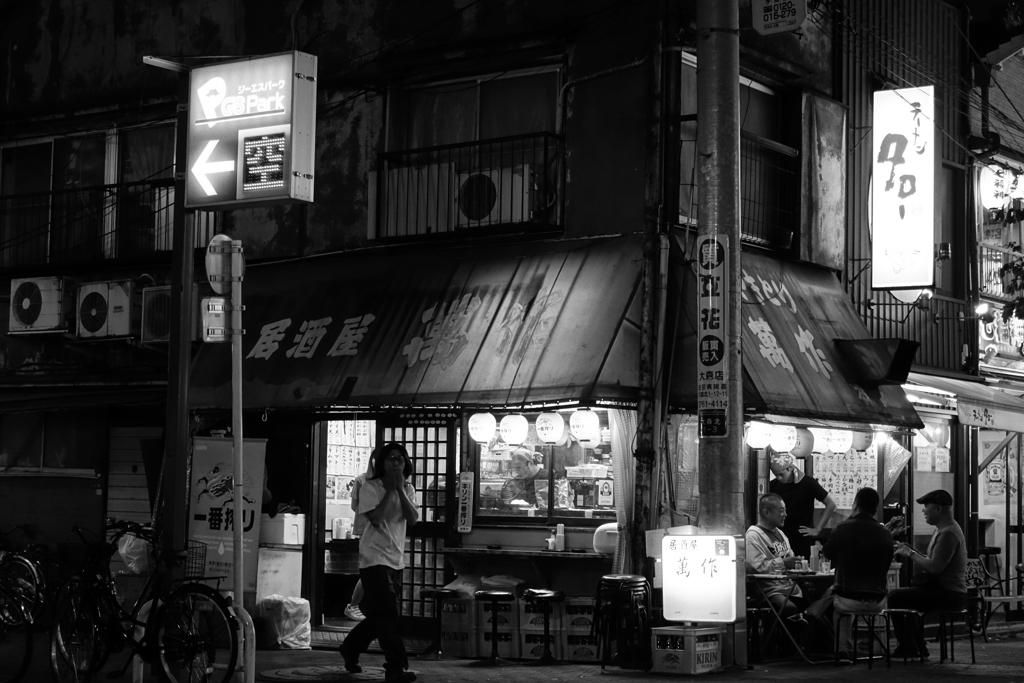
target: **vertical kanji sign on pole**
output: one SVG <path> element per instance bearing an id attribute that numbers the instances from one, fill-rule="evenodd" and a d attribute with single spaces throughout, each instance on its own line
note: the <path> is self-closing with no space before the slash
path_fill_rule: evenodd
<path id="1" fill-rule="evenodd" d="M 727 411 L 729 404 L 727 388 L 728 380 L 726 332 L 726 323 L 728 319 L 728 236 L 721 234 L 699 236 L 697 246 L 698 333 L 697 396 L 700 437 L 724 437 L 728 435 Z"/>

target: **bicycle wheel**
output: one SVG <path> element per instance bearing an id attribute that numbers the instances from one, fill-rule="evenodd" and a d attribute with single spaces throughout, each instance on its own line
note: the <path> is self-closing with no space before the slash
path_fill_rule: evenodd
<path id="1" fill-rule="evenodd" d="M 32 629 L 31 620 L 24 615 L 20 597 L 4 587 L 0 587 L 0 683 L 13 683 L 20 680 L 27 670 L 31 660 L 32 650 Z M 13 613 L 19 613 L 18 617 Z"/>
<path id="2" fill-rule="evenodd" d="M 8 554 L 0 564 L 0 582 L 12 589 L 21 599 L 27 613 L 31 615 L 34 621 L 38 620 L 43 607 L 44 585 L 41 575 L 34 563 L 24 557 Z"/>
<path id="3" fill-rule="evenodd" d="M 236 666 L 239 648 L 238 637 L 238 622 L 227 600 L 211 587 L 203 584 L 185 584 L 176 589 L 169 595 L 156 616 L 158 654 L 165 680 L 171 683 L 223 683 L 230 680 Z"/>
<path id="4" fill-rule="evenodd" d="M 72 683 L 88 681 L 102 666 L 106 659 L 104 625 L 100 622 L 94 600 L 88 593 L 80 591 L 69 591 L 56 609 L 51 632 L 50 658 L 53 677 L 57 683 Z"/>

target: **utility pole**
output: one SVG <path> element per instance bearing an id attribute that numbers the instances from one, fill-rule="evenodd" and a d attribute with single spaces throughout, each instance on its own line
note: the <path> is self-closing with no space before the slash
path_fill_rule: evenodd
<path id="1" fill-rule="evenodd" d="M 697 84 L 698 134 L 697 138 L 699 215 L 698 243 L 726 245 L 727 259 L 723 295 L 726 311 L 721 321 L 724 346 L 718 364 L 725 372 L 725 403 L 713 420 L 702 417 L 699 445 L 700 525 L 703 533 L 739 535 L 744 532 L 746 521 L 744 505 L 742 349 L 741 344 L 740 209 L 739 24 L 738 0 L 697 0 Z M 699 357 L 698 367 L 709 358 Z M 697 252 L 696 259 L 701 262 L 702 254 Z"/>

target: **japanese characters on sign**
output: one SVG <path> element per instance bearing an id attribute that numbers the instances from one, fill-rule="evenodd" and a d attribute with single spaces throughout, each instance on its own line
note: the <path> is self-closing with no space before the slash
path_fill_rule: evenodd
<path id="1" fill-rule="evenodd" d="M 859 451 L 852 448 L 844 453 L 826 452 L 814 455 L 814 468 L 815 476 L 821 485 L 833 498 L 840 509 L 852 509 L 854 496 L 859 489 L 865 487 L 875 488 L 878 484 L 877 457 L 877 448 L 872 444 L 865 450 Z M 823 503 L 815 500 L 815 508 L 825 508 Z"/>
<path id="2" fill-rule="evenodd" d="M 664 618 L 671 621 L 693 621 L 731 623 L 736 621 L 739 577 L 736 541 L 732 536 L 697 535 L 693 536 L 665 535 L 662 539 L 662 562 Z"/>
<path id="3" fill-rule="evenodd" d="M 798 30 L 803 24 L 806 19 L 807 11 L 807 0 L 752 0 L 751 5 L 751 17 L 753 28 L 761 35 L 768 35 Z"/>
<path id="4" fill-rule="evenodd" d="M 458 533 L 468 533 L 472 531 L 473 511 L 474 477 L 474 472 L 462 472 L 459 476 L 457 523 L 457 529 Z"/>
<path id="5" fill-rule="evenodd" d="M 698 412 L 701 437 L 725 437 L 729 433 L 726 416 L 729 403 L 726 326 L 728 318 L 728 237 L 724 235 L 706 235 L 698 238 L 697 247 L 697 273 L 698 307 L 697 336 L 698 348 L 697 383 Z"/>
<path id="6" fill-rule="evenodd" d="M 363 340 L 371 323 L 376 319 L 373 314 L 368 313 L 348 318 L 336 324 L 331 316 L 293 323 L 292 318 L 285 318 L 262 326 L 259 337 L 246 355 L 246 359 L 251 358 L 269 360 L 279 349 L 283 342 L 289 345 L 284 354 L 289 358 L 313 358 L 324 338 L 333 340 L 323 353 L 327 356 L 357 356 L 359 343 Z"/>
<path id="7" fill-rule="evenodd" d="M 191 70 L 185 206 L 204 209 L 247 204 L 313 200 L 313 150 L 315 123 L 317 57 L 299 52 L 288 52 L 259 58 L 220 63 Z"/>
<path id="8" fill-rule="evenodd" d="M 907 289 L 933 286 L 934 280 L 934 211 L 935 159 L 934 86 L 879 91 L 874 94 L 872 194 L 872 288 Z"/>

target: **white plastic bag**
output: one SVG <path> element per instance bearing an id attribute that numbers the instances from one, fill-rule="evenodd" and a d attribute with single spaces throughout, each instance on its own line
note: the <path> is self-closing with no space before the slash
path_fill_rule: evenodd
<path id="1" fill-rule="evenodd" d="M 480 577 L 476 575 L 468 574 L 457 576 L 453 581 L 443 588 L 458 591 L 460 598 L 474 598 L 475 592 L 482 589 L 483 585 Z"/>
<path id="2" fill-rule="evenodd" d="M 140 538 L 131 533 L 126 533 L 118 540 L 118 551 L 127 568 L 133 573 L 137 575 L 144 574 L 149 571 L 148 542 Z"/>
<path id="3" fill-rule="evenodd" d="M 270 649 L 311 649 L 311 612 L 308 600 L 296 597 L 287 597 L 275 594 L 268 596 L 259 602 L 256 608 L 256 614 L 264 636 L 258 639 L 260 645 Z"/>

